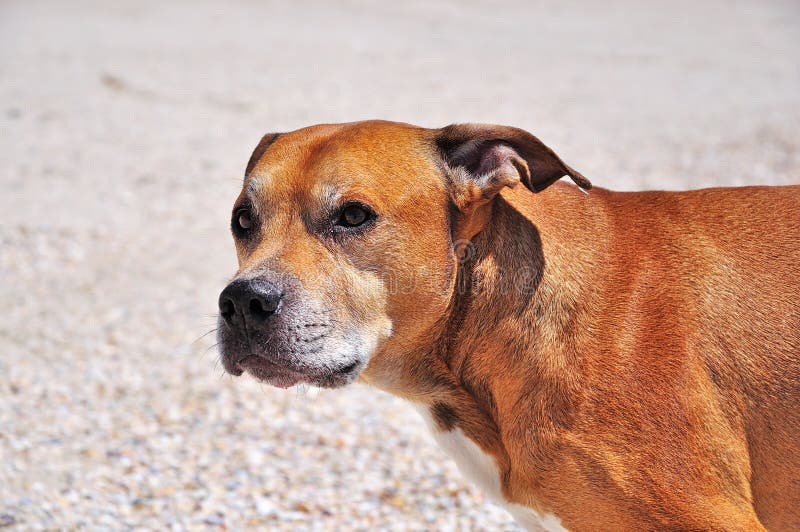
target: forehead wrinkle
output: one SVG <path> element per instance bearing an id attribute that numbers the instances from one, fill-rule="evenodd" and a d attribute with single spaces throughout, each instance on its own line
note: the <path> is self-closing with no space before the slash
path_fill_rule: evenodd
<path id="1" fill-rule="evenodd" d="M 444 192 L 444 184 L 441 180 L 440 170 L 435 161 L 435 156 L 425 139 L 420 140 L 414 135 L 408 135 L 408 128 L 384 127 L 379 123 L 377 129 L 364 127 L 358 124 L 348 125 L 334 135 L 326 138 L 317 145 L 314 155 L 316 166 L 324 171 L 323 176 L 336 185 L 343 196 L 351 195 L 381 210 L 390 209 L 403 206 L 418 199 L 420 195 L 437 198 Z M 400 140 L 393 142 L 395 135 L 400 135 Z"/>
<path id="2" fill-rule="evenodd" d="M 379 167 L 375 168 L 353 156 L 352 152 L 343 150 L 329 156 L 320 172 L 322 178 L 314 187 L 313 191 L 317 202 L 333 211 L 347 200 L 362 202 L 381 212 L 393 204 L 392 198 L 391 183 L 386 186 L 384 178 L 385 169 Z"/>
<path id="3" fill-rule="evenodd" d="M 335 209 L 344 197 L 351 196 L 381 209 L 387 204 L 395 203 L 394 197 L 399 191 L 401 197 L 411 196 L 407 187 L 413 190 L 414 184 L 408 183 L 399 190 L 399 181 L 393 180 L 388 187 L 374 187 L 374 174 L 387 172 L 385 166 L 407 166 L 406 157 L 399 157 L 386 144 L 381 131 L 375 132 L 356 123 L 322 125 L 282 134 L 279 140 L 270 147 L 252 171 L 246 186 L 247 194 L 253 204 L 267 203 L 280 211 L 289 199 L 295 200 L 301 205 L 310 200 L 315 206 L 328 211 Z M 371 164 L 364 162 L 364 150 L 373 155 L 372 159 L 384 161 L 384 168 L 371 168 Z M 412 149 L 413 159 L 419 158 L 418 149 Z"/>

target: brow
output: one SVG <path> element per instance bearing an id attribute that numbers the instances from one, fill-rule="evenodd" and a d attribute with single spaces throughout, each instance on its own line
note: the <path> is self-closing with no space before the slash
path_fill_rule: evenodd
<path id="1" fill-rule="evenodd" d="M 261 184 L 259 179 L 255 178 L 250 178 L 245 188 L 245 193 L 248 198 L 252 199 L 256 194 Z"/>
<path id="2" fill-rule="evenodd" d="M 318 205 L 327 211 L 332 211 L 337 207 L 343 195 L 342 192 L 334 185 L 329 183 L 323 185 L 317 196 Z"/>

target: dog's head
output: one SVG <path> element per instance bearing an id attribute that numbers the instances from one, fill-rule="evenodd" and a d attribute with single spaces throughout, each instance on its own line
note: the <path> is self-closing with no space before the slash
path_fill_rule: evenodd
<path id="1" fill-rule="evenodd" d="M 492 200 L 502 188 L 521 183 L 537 192 L 567 174 L 585 189 L 591 185 L 530 134 L 516 128 L 467 124 L 434 130 L 394 123 L 374 121 L 339 125 L 320 125 L 284 134 L 268 134 L 259 143 L 249 161 L 242 190 L 233 207 L 231 222 L 240 271 L 220 295 L 219 345 L 224 369 L 237 376 L 246 371 L 263 381 L 285 388 L 301 381 L 330 388 L 347 384 L 364 371 L 378 352 L 404 353 L 430 339 L 425 336 L 445 315 L 453 297 L 460 241 L 473 237 L 487 222 Z M 391 364 L 391 354 L 380 358 Z"/>

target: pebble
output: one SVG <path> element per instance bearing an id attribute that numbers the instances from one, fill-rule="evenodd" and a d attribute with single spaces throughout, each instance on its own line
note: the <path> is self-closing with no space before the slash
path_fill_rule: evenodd
<path id="1" fill-rule="evenodd" d="M 359 384 L 342 390 L 279 390 L 224 374 L 214 350 L 217 296 L 237 267 L 228 221 L 247 157 L 260 135 L 321 122 L 383 116 L 434 126 L 460 120 L 491 121 L 529 127 L 600 186 L 630 189 L 792 183 L 800 173 L 800 88 L 795 74 L 797 13 L 776 2 L 750 2 L 746 10 L 732 10 L 722 1 L 695 3 L 699 14 L 686 20 L 721 19 L 719 27 L 675 36 L 685 47 L 647 40 L 678 19 L 652 16 L 652 9 L 628 1 L 624 17 L 556 2 L 511 4 L 495 13 L 464 2 L 341 4 L 310 0 L 305 13 L 270 4 L 233 0 L 233 4 L 206 2 L 186 6 L 136 2 L 5 2 L 0 5 L 4 53 L 0 55 L 0 101 L 9 102 L 0 113 L 0 209 L 0 465 L 0 526 L 16 530 L 476 530 L 516 530 L 508 515 L 463 481 L 451 460 L 436 447 L 415 411 L 403 401 Z M 716 30 L 739 36 L 720 47 L 702 39 Z M 482 68 L 450 68 L 456 56 L 472 58 Z M 609 39 L 581 39 L 588 22 Z M 631 55 L 629 43 L 644 44 L 644 56 Z M 525 32 L 532 19 L 544 31 Z"/>
<path id="2" fill-rule="evenodd" d="M 0 359 L 4 400 L 0 405 L 0 462 L 0 525 L 35 530 L 62 528 L 168 528 L 172 529 L 265 527 L 272 530 L 329 529 L 365 530 L 400 522 L 408 530 L 427 529 L 442 521 L 463 529 L 515 527 L 507 515 L 462 481 L 459 473 L 433 442 L 417 414 L 405 402 L 359 384 L 342 390 L 281 390 L 263 386 L 247 377 L 233 379 L 215 370 L 216 354 L 207 354 L 215 339 L 201 338 L 200 313 L 213 314 L 214 294 L 220 289 L 213 275 L 204 274 L 169 321 L 154 316 L 150 306 L 166 297 L 163 287 L 173 284 L 198 258 L 161 255 L 172 241 L 160 243 L 155 233 L 144 242 L 118 235 L 38 227 L 0 226 L 2 275 L 23 279 L 33 264 L 39 274 L 28 281 L 0 285 L 2 301 L 49 301 L 46 305 L 12 314 L 0 327 L 0 333 L 11 339 Z M 138 267 L 161 260 L 161 268 L 147 277 L 139 277 Z M 84 250 L 78 260 L 69 249 Z"/>

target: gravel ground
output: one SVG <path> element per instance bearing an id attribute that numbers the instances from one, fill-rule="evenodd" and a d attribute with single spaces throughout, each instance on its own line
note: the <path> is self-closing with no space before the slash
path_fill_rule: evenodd
<path id="1" fill-rule="evenodd" d="M 508 517 L 462 481 L 454 466 L 433 444 L 416 414 L 403 402 L 360 385 L 337 391 L 283 391 L 224 376 L 212 344 L 216 296 L 236 267 L 226 223 L 247 157 L 262 133 L 322 122 L 381 117 L 435 126 L 466 120 L 513 124 L 532 130 L 599 186 L 626 189 L 799 182 L 800 166 L 800 9 L 796 1 L 670 2 L 661 8 L 639 2 L 548 2 L 481 8 L 477 2 L 421 2 L 402 5 L 322 2 L 272 3 L 41 2 L 4 0 L 0 6 L 0 297 L 4 311 L 0 332 L 0 525 L 27 529 L 212 529 L 257 526 L 270 529 L 413 530 L 514 529 Z"/>

